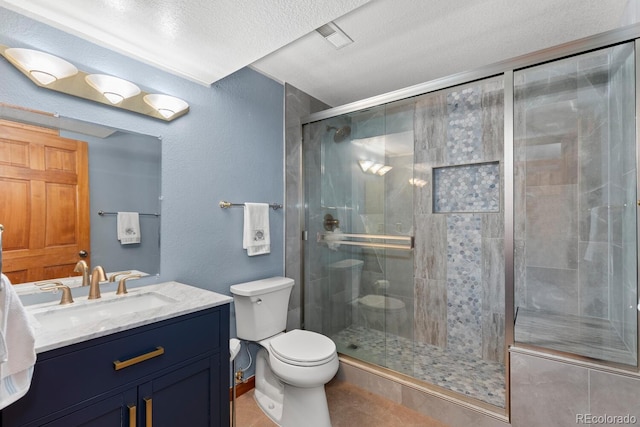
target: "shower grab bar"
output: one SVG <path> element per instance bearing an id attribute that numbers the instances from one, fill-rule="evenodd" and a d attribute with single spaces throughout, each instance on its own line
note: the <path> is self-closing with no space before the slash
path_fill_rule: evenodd
<path id="1" fill-rule="evenodd" d="M 343 233 L 335 234 L 336 233 L 329 234 L 317 233 L 317 242 L 334 243 L 340 245 L 348 245 L 378 248 L 382 248 L 404 250 L 412 250 L 414 247 L 414 236 L 383 235 Z M 393 240 L 407 242 L 406 244 L 388 243 L 382 243 L 346 240 L 342 240 L 342 238 L 355 238 L 366 239 L 389 240 Z M 331 237 L 328 240 L 327 237 Z"/>

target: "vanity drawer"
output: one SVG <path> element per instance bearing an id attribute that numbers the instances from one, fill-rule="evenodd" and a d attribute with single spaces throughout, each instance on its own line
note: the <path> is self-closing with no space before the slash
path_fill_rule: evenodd
<path id="1" fill-rule="evenodd" d="M 164 321 L 45 353 L 40 356 L 35 369 L 31 387 L 26 396 L 3 410 L 3 425 L 18 425 L 41 418 L 105 393 L 130 386 L 147 376 L 207 353 L 223 352 L 228 357 L 228 342 L 222 343 L 221 338 L 227 335 L 220 329 L 229 327 L 224 315 L 228 316 L 228 304 L 227 305 Z"/>

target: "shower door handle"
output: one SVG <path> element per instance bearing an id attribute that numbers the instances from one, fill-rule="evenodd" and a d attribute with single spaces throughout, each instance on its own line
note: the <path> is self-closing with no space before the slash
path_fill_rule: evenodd
<path id="1" fill-rule="evenodd" d="M 317 233 L 317 242 L 319 243 L 324 242 L 339 245 L 349 245 L 376 248 L 380 248 L 404 250 L 412 250 L 414 247 L 414 236 L 385 235 L 365 234 L 342 233 L 328 234 Z M 402 244 L 398 243 L 375 242 L 343 240 L 345 238 L 352 238 L 378 240 L 389 240 L 407 242 Z"/>

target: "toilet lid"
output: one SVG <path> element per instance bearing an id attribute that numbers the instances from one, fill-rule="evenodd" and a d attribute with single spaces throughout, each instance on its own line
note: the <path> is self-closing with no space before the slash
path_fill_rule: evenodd
<path id="1" fill-rule="evenodd" d="M 334 342 L 326 336 L 314 332 L 296 329 L 279 336 L 270 341 L 269 346 L 272 354 L 283 362 L 299 366 L 315 366 L 325 363 L 335 357 L 336 353 L 336 347 Z"/>
<path id="2" fill-rule="evenodd" d="M 373 309 L 382 310 L 399 310 L 405 308 L 404 302 L 398 299 L 392 297 L 388 297 L 381 295 L 377 295 L 371 294 L 363 297 L 358 300 L 361 304 Z"/>

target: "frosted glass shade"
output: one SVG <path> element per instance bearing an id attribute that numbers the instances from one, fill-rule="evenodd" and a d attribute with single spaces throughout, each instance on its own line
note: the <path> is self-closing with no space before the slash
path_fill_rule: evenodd
<path id="1" fill-rule="evenodd" d="M 181 99 L 171 96 L 160 94 L 148 94 L 144 96 L 144 101 L 153 108 L 160 114 L 167 119 L 187 109 L 190 105 Z"/>
<path id="2" fill-rule="evenodd" d="M 60 58 L 50 54 L 30 49 L 18 48 L 7 48 L 4 54 L 11 62 L 24 72 L 28 73 L 42 85 L 47 85 L 57 80 L 76 75 L 79 71 L 74 65 Z"/>
<path id="3" fill-rule="evenodd" d="M 113 104 L 118 104 L 128 98 L 138 95 L 141 92 L 138 86 L 126 80 L 113 76 L 101 74 L 90 74 L 85 77 L 86 82 L 95 89 L 101 93 Z"/>

